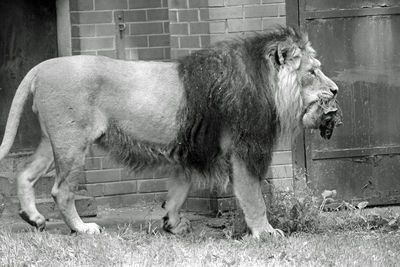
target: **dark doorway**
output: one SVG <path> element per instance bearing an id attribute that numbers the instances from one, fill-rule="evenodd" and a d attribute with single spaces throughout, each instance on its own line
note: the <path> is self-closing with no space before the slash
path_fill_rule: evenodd
<path id="1" fill-rule="evenodd" d="M 56 0 L 2 0 L 0 3 L 0 139 L 2 139 L 10 106 L 17 87 L 25 75 L 32 67 L 45 60 L 57 56 L 57 33 Z M 36 118 L 31 109 L 31 100 L 27 104 L 21 120 L 16 139 L 12 151 L 29 150 L 36 146 L 40 137 L 40 130 Z"/>

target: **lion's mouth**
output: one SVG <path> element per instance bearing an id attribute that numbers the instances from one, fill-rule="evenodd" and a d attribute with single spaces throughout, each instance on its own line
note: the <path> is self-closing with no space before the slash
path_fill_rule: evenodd
<path id="1" fill-rule="evenodd" d="M 321 117 L 321 121 L 319 127 L 321 137 L 325 139 L 330 139 L 333 133 L 334 128 L 339 126 L 343 124 L 342 119 L 342 113 L 337 101 L 336 98 L 334 98 L 328 101 L 321 101 L 320 105 L 323 111 L 323 113 Z"/>
<path id="2" fill-rule="evenodd" d="M 333 133 L 334 128 L 340 126 L 342 123 L 342 113 L 337 101 L 335 97 L 328 100 L 324 99 L 318 99 L 312 102 L 305 108 L 303 116 L 303 123 L 310 128 L 315 128 L 320 130 L 320 134 L 322 138 L 326 139 L 330 139 Z"/>

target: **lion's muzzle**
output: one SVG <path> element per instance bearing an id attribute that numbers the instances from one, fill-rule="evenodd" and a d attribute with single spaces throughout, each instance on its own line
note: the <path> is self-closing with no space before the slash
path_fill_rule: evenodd
<path id="1" fill-rule="evenodd" d="M 319 128 L 321 137 L 325 139 L 330 139 L 333 133 L 333 129 L 343 124 L 342 119 L 342 113 L 337 101 L 336 98 L 332 98 L 331 100 L 327 101 L 321 101 L 320 106 L 322 108 L 323 112 Z"/>

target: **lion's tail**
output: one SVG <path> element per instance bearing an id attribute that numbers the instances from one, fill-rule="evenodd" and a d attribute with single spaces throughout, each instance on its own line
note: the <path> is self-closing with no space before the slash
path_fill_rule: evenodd
<path id="1" fill-rule="evenodd" d="M 14 97 L 12 102 L 8 117 L 3 139 L 0 148 L 0 161 L 7 155 L 11 148 L 15 138 L 25 103 L 31 91 L 31 89 L 34 85 L 34 80 L 36 76 L 36 67 L 30 71 L 28 73 L 24 78 L 17 89 Z"/>

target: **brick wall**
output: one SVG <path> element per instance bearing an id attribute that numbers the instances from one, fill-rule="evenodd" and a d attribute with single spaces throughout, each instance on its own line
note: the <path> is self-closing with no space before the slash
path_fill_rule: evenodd
<path id="1" fill-rule="evenodd" d="M 165 199 L 167 189 L 166 182 L 170 174 L 165 171 L 157 171 L 133 172 L 118 164 L 109 157 L 108 154 L 94 145 L 87 154 L 85 166 L 85 185 L 87 190 L 90 195 L 96 197 L 98 205 L 109 206 L 114 207 L 125 206 L 137 203 Z"/>
<path id="2" fill-rule="evenodd" d="M 210 44 L 217 41 L 261 31 L 273 25 L 280 24 L 285 26 L 285 5 L 284 0 L 168 0 L 169 11 L 171 42 L 171 57 L 174 58 L 189 54 L 192 50 L 197 50 Z"/>
<path id="3" fill-rule="evenodd" d="M 103 55 L 115 58 L 118 56 L 118 38 L 120 38 L 116 15 L 121 14 L 125 26 L 122 33 L 122 37 L 121 46 L 124 51 L 124 55 L 119 57 L 120 58 L 131 60 L 139 59 L 144 60 L 164 60 L 170 58 L 170 44 L 169 27 L 168 8 L 166 0 L 70 0 L 71 20 L 72 51 L 74 55 L 79 54 Z"/>

